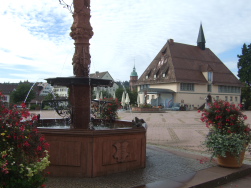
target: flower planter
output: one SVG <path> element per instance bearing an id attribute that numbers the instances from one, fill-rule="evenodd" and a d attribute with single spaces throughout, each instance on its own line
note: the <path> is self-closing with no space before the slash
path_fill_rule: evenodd
<path id="1" fill-rule="evenodd" d="M 237 106 L 226 101 L 217 100 L 210 104 L 209 103 L 209 108 L 203 110 L 201 120 L 206 123 L 206 125 L 209 129 L 209 134 L 207 135 L 203 144 L 207 147 L 209 152 L 212 152 L 212 157 L 218 157 L 218 164 L 224 167 L 237 168 L 241 167 L 244 157 L 246 148 L 250 144 L 251 140 L 251 131 L 248 124 L 245 123 L 247 116 L 243 114 L 241 110 L 241 106 Z M 222 153 L 226 153 L 226 157 L 222 157 Z"/>
<path id="2" fill-rule="evenodd" d="M 228 152 L 226 153 L 226 157 L 219 156 L 217 157 L 218 165 L 223 166 L 221 167 L 237 168 L 241 167 L 243 164 L 244 157 L 245 153 L 245 151 L 244 151 L 240 154 L 239 158 L 237 158 L 230 153 Z"/>

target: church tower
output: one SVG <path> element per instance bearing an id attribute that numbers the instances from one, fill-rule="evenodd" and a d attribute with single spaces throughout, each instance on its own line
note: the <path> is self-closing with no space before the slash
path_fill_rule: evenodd
<path id="1" fill-rule="evenodd" d="M 138 78 L 137 71 L 136 73 L 135 64 L 132 73 L 131 71 L 130 80 L 130 90 L 133 91 L 137 91 L 137 86 L 136 85 Z"/>

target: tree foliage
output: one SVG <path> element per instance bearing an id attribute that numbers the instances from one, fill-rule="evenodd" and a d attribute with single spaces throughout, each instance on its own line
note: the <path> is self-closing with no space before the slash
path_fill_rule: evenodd
<path id="1" fill-rule="evenodd" d="M 31 100 L 35 98 L 36 94 L 35 91 L 31 90 L 29 94 L 29 96 L 28 93 L 31 88 L 32 87 L 30 83 L 20 83 L 17 88 L 16 90 L 11 93 L 11 98 L 12 102 L 17 104 L 20 103 L 24 102 L 26 98 L 27 94 L 28 96 L 26 101 L 26 102 L 30 102 Z"/>
<path id="2" fill-rule="evenodd" d="M 247 46 L 244 42 L 242 50 L 242 54 L 237 56 L 239 59 L 237 66 L 238 70 L 238 75 L 237 75 L 240 79 L 241 82 L 245 83 L 245 87 L 242 88 L 241 94 L 242 102 L 244 102 L 244 108 L 248 110 L 251 105 L 251 44 Z"/>
<path id="3" fill-rule="evenodd" d="M 238 70 L 238 74 L 237 76 L 241 79 L 239 80 L 245 83 L 249 86 L 251 86 L 251 44 L 247 46 L 244 42 L 242 50 L 242 55 L 237 55 L 237 56 L 239 59 L 237 66 Z"/>
<path id="4" fill-rule="evenodd" d="M 125 91 L 124 89 L 120 87 L 120 88 L 117 89 L 115 93 L 116 98 L 118 98 L 118 99 L 121 103 L 121 100 L 123 92 L 127 91 L 125 92 L 128 93 L 130 100 L 130 104 L 136 104 L 137 100 L 137 98 L 138 92 L 134 91 L 130 91 L 129 87 L 128 89 L 127 87 Z"/>

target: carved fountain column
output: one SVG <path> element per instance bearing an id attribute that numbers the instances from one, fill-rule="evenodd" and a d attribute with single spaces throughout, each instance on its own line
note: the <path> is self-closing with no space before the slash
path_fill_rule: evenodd
<path id="1" fill-rule="evenodd" d="M 82 77 L 89 78 L 89 71 L 91 62 L 91 58 L 89 50 L 89 41 L 93 34 L 92 28 L 90 24 L 90 0 L 73 0 L 74 11 L 73 18 L 74 20 L 72 25 L 71 30 L 70 36 L 75 40 L 75 52 L 72 59 L 73 68 L 73 72 L 76 77 Z M 91 88 L 90 84 L 82 85 L 84 84 L 75 84 L 73 83 L 70 87 L 70 100 L 72 107 L 72 124 L 73 128 L 87 129 L 89 125 L 90 117 L 90 108 L 91 92 Z"/>

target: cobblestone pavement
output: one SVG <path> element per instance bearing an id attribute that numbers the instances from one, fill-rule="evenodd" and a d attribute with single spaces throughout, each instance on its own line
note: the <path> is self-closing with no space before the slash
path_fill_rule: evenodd
<path id="1" fill-rule="evenodd" d="M 208 132 L 208 128 L 206 128 L 205 124 L 200 120 L 201 114 L 196 111 L 167 111 L 162 113 L 137 113 L 119 112 L 119 118 L 127 120 L 132 120 L 135 116 L 139 118 L 143 119 L 147 122 L 148 126 L 147 135 L 147 143 L 152 144 L 164 146 L 171 148 L 180 150 L 190 152 L 201 154 L 206 154 L 205 149 L 202 144 Z M 244 113 L 248 118 L 245 123 L 251 124 L 251 111 L 245 111 Z M 247 151 L 246 156 L 247 162 L 251 162 L 251 155 Z"/>
<path id="2" fill-rule="evenodd" d="M 131 120 L 137 117 L 145 120 L 148 125 L 147 134 L 147 159 L 146 168 L 128 172 L 120 173 L 102 177 L 92 178 L 70 178 L 66 177 L 62 178 L 50 177 L 46 187 L 51 188 L 68 188 L 72 187 L 76 188 L 80 187 L 97 188 L 128 188 L 138 186 L 172 177 L 178 176 L 183 174 L 194 173 L 198 171 L 215 165 L 215 163 L 208 162 L 201 164 L 199 160 L 206 161 L 209 156 L 201 145 L 201 143 L 205 138 L 208 131 L 204 123 L 200 121 L 201 114 L 196 111 L 168 111 L 160 113 L 133 113 L 122 111 L 118 113 L 120 119 L 127 120 Z M 56 118 L 58 117 L 54 112 L 42 111 L 33 113 L 40 113 L 42 118 Z M 247 151 L 244 163 L 251 164 L 251 155 Z M 175 151 L 193 155 L 197 155 L 197 157 L 190 157 L 175 154 Z M 246 123 L 251 124 L 251 112 L 249 111 L 244 112 L 248 117 Z"/>

